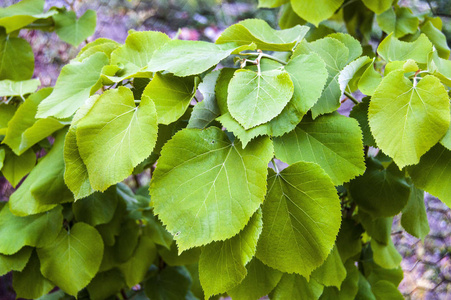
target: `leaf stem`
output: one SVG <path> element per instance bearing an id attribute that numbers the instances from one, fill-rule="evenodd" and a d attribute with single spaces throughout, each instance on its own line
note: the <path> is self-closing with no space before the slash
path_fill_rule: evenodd
<path id="1" fill-rule="evenodd" d="M 274 167 L 277 174 L 279 174 L 280 173 L 278 169 L 277 165 L 274 159 L 273 157 L 271 161 Z"/>
<path id="2" fill-rule="evenodd" d="M 354 104 L 359 104 L 358 100 L 353 97 L 350 92 L 345 91 L 344 94 L 347 98 L 351 100 Z"/>
<path id="3" fill-rule="evenodd" d="M 286 62 L 271 55 L 264 53 L 260 53 L 256 52 L 246 53 L 240 52 L 239 55 L 246 56 L 258 56 L 267 58 L 275 61 L 280 63 L 284 65 L 287 65 L 287 62 Z"/>

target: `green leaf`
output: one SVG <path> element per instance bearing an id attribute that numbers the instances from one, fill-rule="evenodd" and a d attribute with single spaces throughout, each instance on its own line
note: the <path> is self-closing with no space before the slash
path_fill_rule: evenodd
<path id="1" fill-rule="evenodd" d="M 338 185 L 364 173 L 365 169 L 362 140 L 362 135 L 358 123 L 354 119 L 336 114 L 322 116 L 313 121 L 310 116 L 304 117 L 303 121 L 291 132 L 279 138 L 274 138 L 274 144 L 276 157 L 289 164 L 292 164 L 299 161 L 312 162 L 316 163 L 322 167 L 330 177 L 334 184 Z"/>
<path id="2" fill-rule="evenodd" d="M 29 94 L 35 92 L 40 85 L 41 84 L 39 79 L 30 79 L 28 80 L 20 81 L 4 80 L 0 80 L 0 97 L 9 96 L 19 96 L 23 98 L 24 94 Z"/>
<path id="3" fill-rule="evenodd" d="M 398 267 L 403 257 L 399 254 L 390 237 L 388 245 L 385 245 L 380 243 L 374 239 L 371 240 L 371 247 L 373 251 L 373 258 L 375 263 L 384 268 L 388 269 L 392 269 Z"/>
<path id="4" fill-rule="evenodd" d="M 393 0 L 362 0 L 362 1 L 367 7 L 378 15 L 384 12 L 391 7 Z"/>
<path id="5" fill-rule="evenodd" d="M 86 115 L 77 123 L 76 136 L 80 156 L 87 168 L 90 182 L 94 190 L 103 191 L 112 185 L 121 181 L 131 174 L 134 168 L 142 161 L 150 155 L 155 145 L 157 136 L 157 119 L 154 102 L 147 97 L 143 97 L 139 106 L 135 105 L 132 92 L 127 87 L 119 87 L 118 89 L 110 90 L 101 95 Z"/>
<path id="6" fill-rule="evenodd" d="M 361 225 L 355 222 L 355 220 L 347 218 L 343 218 L 339 233 L 338 234 L 336 242 L 336 245 L 340 254 L 342 261 L 346 262 L 350 258 L 360 253 L 362 249 L 362 245 L 361 236 L 364 231 Z"/>
<path id="7" fill-rule="evenodd" d="M 186 265 L 198 263 L 201 252 L 201 248 L 197 247 L 196 248 L 192 248 L 183 252 L 179 256 L 177 246 L 174 241 L 171 245 L 169 250 L 166 248 L 158 247 L 158 253 L 168 265 L 173 266 L 181 266 Z"/>
<path id="8" fill-rule="evenodd" d="M 426 209 L 424 201 L 424 191 L 417 188 L 413 185 L 411 185 L 411 190 L 409 199 L 406 206 L 402 209 L 401 224 L 406 231 L 410 234 L 423 240 L 429 232 L 430 230 L 426 212 Z"/>
<path id="9" fill-rule="evenodd" d="M 117 42 L 110 39 L 104 38 L 99 38 L 89 43 L 84 46 L 73 60 L 74 61 L 82 62 L 84 59 L 96 53 L 101 52 L 105 53 L 109 59 L 111 57 L 111 53 L 118 48 L 121 44 L 117 43 Z M 129 36 L 134 34 L 133 33 L 129 35 Z"/>
<path id="10" fill-rule="evenodd" d="M 317 164 L 306 162 L 297 162 L 277 174 L 271 171 L 268 180 L 268 192 L 263 207 L 263 230 L 258 244 L 256 256 L 266 265 L 284 272 L 294 272 L 308 277 L 312 271 L 323 263 L 333 247 L 341 222 L 340 204 L 333 183 L 323 170 Z"/>
<path id="11" fill-rule="evenodd" d="M 359 271 L 352 260 L 349 260 L 345 265 L 346 270 L 347 274 L 346 277 L 339 288 L 333 287 L 325 287 L 323 293 L 319 299 L 322 300 L 354 300 L 356 295 L 358 291 Z"/>
<path id="12" fill-rule="evenodd" d="M 278 51 L 291 51 L 295 46 L 305 35 L 310 27 L 297 25 L 292 28 L 283 30 L 275 30 L 268 25 L 265 21 L 257 19 L 247 19 L 231 26 L 226 29 L 216 41 L 216 44 L 235 43 L 239 45 L 248 45 L 252 43 L 256 44 L 257 48 L 261 50 Z"/>
<path id="13" fill-rule="evenodd" d="M 131 258 L 135 251 L 138 245 L 140 233 L 139 226 L 135 220 L 128 218 L 120 225 L 119 232 L 115 240 L 114 246 L 114 250 L 113 254 L 116 261 L 123 263 L 127 261 Z"/>
<path id="14" fill-rule="evenodd" d="M 363 94 L 372 96 L 376 90 L 380 83 L 382 79 L 382 76 L 375 70 L 374 65 L 374 60 L 373 63 L 369 65 L 362 75 L 358 82 L 358 87 L 359 89 Z"/>
<path id="15" fill-rule="evenodd" d="M 180 252 L 193 247 L 203 245 L 216 240 L 225 240 L 237 234 L 245 225 L 263 201 L 266 190 L 267 165 L 273 154 L 273 148 L 269 138 L 261 138 L 251 143 L 244 149 L 237 143 L 231 143 L 224 132 L 215 127 L 210 127 L 204 130 L 185 129 L 178 132 L 164 146 L 150 185 L 150 190 L 155 212 L 166 226 L 167 230 L 175 236 Z M 194 179 L 197 185 L 191 184 Z M 185 177 L 190 173 L 189 180 Z"/>
<path id="16" fill-rule="evenodd" d="M 350 182 L 350 192 L 353 199 L 359 207 L 367 213 L 373 218 L 394 216 L 399 213 L 406 204 L 410 194 L 410 187 L 404 176 L 404 172 L 402 172 L 392 163 L 386 168 L 377 160 L 373 158 L 368 158 L 366 162 L 367 168 L 364 174 Z"/>
<path id="17" fill-rule="evenodd" d="M 428 21 L 422 25 L 421 28 L 421 32 L 425 34 L 429 39 L 437 50 L 439 57 L 448 60 L 450 56 L 451 51 L 447 43 L 447 40 L 445 35 L 441 30 L 437 28 L 433 25 L 432 21 Z"/>
<path id="18" fill-rule="evenodd" d="M 293 9 L 300 17 L 313 24 L 317 27 L 320 22 L 329 18 L 339 9 L 342 4 L 343 4 L 344 0 L 318 0 L 314 1 L 312 0 L 308 0 L 298 1 L 292 0 L 291 3 Z"/>
<path id="19" fill-rule="evenodd" d="M 17 109 L 16 105 L 6 104 L 0 103 L 0 136 L 6 134 L 8 123 L 11 120 L 15 113 Z"/>
<path id="20" fill-rule="evenodd" d="M 273 8 L 278 7 L 284 4 L 289 2 L 291 0 L 259 0 L 258 3 L 258 7 L 261 8 Z"/>
<path id="21" fill-rule="evenodd" d="M 358 40 L 351 36 L 352 35 L 336 32 L 338 33 L 333 33 L 326 36 L 332 38 L 333 38 L 339 41 L 345 45 L 348 48 L 349 52 L 347 63 L 348 64 L 361 56 L 363 51 L 362 46 Z"/>
<path id="22" fill-rule="evenodd" d="M 358 213 L 359 219 L 364 228 L 369 236 L 370 236 L 379 242 L 379 243 L 387 245 L 391 237 L 391 230 L 393 222 L 393 217 L 389 217 L 372 219 L 371 216 L 366 213 L 361 209 Z"/>
<path id="23" fill-rule="evenodd" d="M 41 271 L 43 275 L 68 294 L 76 296 L 79 290 L 87 286 L 99 269 L 103 254 L 104 248 L 102 238 L 96 229 L 84 223 L 77 223 L 68 231 L 62 229 L 54 243 L 45 246 L 37 251 L 41 264 Z"/>
<path id="24" fill-rule="evenodd" d="M 21 271 L 24 269 L 28 262 L 30 258 L 33 248 L 29 247 L 23 247 L 21 250 L 16 253 L 12 255 L 8 255 L 0 254 L 0 276 L 2 276 L 6 274 L 11 271 Z"/>
<path id="25" fill-rule="evenodd" d="M 393 71 L 384 78 L 371 99 L 368 115 L 370 127 L 377 144 L 382 151 L 393 158 L 394 162 L 401 168 L 405 166 L 418 163 L 421 156 L 425 153 L 443 137 L 449 127 L 450 121 L 450 111 L 448 95 L 444 87 L 436 77 L 427 75 L 414 85 L 404 76 L 403 71 Z"/>
<path id="26" fill-rule="evenodd" d="M 23 216 L 39 213 L 50 210 L 57 204 L 73 201 L 73 196 L 64 183 L 63 173 L 64 169 L 63 150 L 65 131 L 59 131 L 52 148 L 46 156 L 40 160 L 36 166 L 18 189 L 11 195 L 9 203 L 11 211 L 16 215 Z"/>
<path id="27" fill-rule="evenodd" d="M 43 296 L 48 293 L 54 288 L 54 284 L 43 276 L 40 270 L 40 262 L 38 257 L 34 251 L 30 258 L 25 268 L 22 272 L 13 272 L 13 280 L 12 284 L 15 291 L 17 297 L 29 299 L 36 299 Z"/>
<path id="28" fill-rule="evenodd" d="M 396 286 L 389 282 L 384 280 L 382 280 L 377 282 L 373 285 L 371 287 L 372 292 L 374 293 L 375 299 L 380 300 L 390 299 L 395 300 L 400 300 L 405 299 L 403 295 L 401 293 Z"/>
<path id="29" fill-rule="evenodd" d="M 8 124 L 8 128 L 3 143 L 7 144 L 17 155 L 21 155 L 30 148 L 37 143 L 63 127 L 65 126 L 57 120 L 51 117 L 44 119 L 36 119 L 35 116 L 38 109 L 38 105 L 47 97 L 48 97 L 52 90 L 51 88 L 44 88 L 33 94 L 28 97 L 23 104 L 19 107 L 14 116 Z"/>
<path id="30" fill-rule="evenodd" d="M 4 148 L 0 148 L 0 171 L 3 167 L 4 161 L 6 153 L 5 149 Z"/>
<path id="31" fill-rule="evenodd" d="M 218 64 L 222 60 L 226 58 L 234 52 L 251 49 L 251 47 L 238 47 L 238 45 L 234 43 L 223 44 L 219 45 L 201 41 L 172 40 L 155 52 L 150 61 L 147 69 L 152 72 L 165 71 L 172 73 L 176 76 L 182 77 L 199 74 L 204 72 Z"/>
<path id="32" fill-rule="evenodd" d="M 347 91 L 351 91 L 353 89 L 348 86 L 349 85 L 347 84 L 352 85 L 351 80 L 355 79 L 358 75 L 360 70 L 362 69 L 371 62 L 370 58 L 366 56 L 363 56 L 353 61 L 346 66 L 339 74 L 338 79 L 337 78 L 340 88 L 341 92 L 344 93 L 347 89 Z"/>
<path id="33" fill-rule="evenodd" d="M 156 276 L 148 279 L 145 284 L 145 292 L 148 297 L 153 300 L 176 300 L 185 299 L 190 300 L 188 296 L 191 284 L 192 283 L 190 274 L 185 267 L 165 267 L 161 272 L 157 272 Z"/>
<path id="34" fill-rule="evenodd" d="M 138 245 L 135 250 L 132 257 L 125 263 L 119 266 L 119 270 L 120 269 L 124 275 L 126 284 L 130 288 L 143 281 L 150 266 L 157 256 L 157 250 L 155 245 L 151 239 L 145 236 L 141 236 Z"/>
<path id="35" fill-rule="evenodd" d="M 40 214 L 24 217 L 19 217 L 11 213 L 8 206 L 5 206 L 0 212 L 0 253 L 8 255 L 11 255 L 16 253 L 25 246 L 40 247 L 46 246 L 54 241 L 61 229 L 63 220 L 62 211 L 62 207 L 58 206 L 51 211 Z"/>
<path id="36" fill-rule="evenodd" d="M 371 285 L 363 275 L 360 271 L 359 273 L 358 292 L 355 298 L 357 300 L 376 300 L 376 299 L 371 289 Z"/>
<path id="37" fill-rule="evenodd" d="M 242 69 L 244 70 L 237 70 L 229 84 L 227 101 L 229 112 L 246 130 L 269 121 L 281 113 L 283 109 L 290 100 L 293 94 L 294 87 L 289 75 L 286 71 L 277 70 L 265 71 L 258 73 L 253 71 Z"/>
<path id="38" fill-rule="evenodd" d="M 429 54 L 432 50 L 432 44 L 429 40 L 425 34 L 421 34 L 415 41 L 411 42 L 406 42 L 399 40 L 391 32 L 379 45 L 377 51 L 380 56 L 387 62 L 396 61 L 404 61 L 408 59 L 412 59 L 419 63 L 427 63 Z"/>
<path id="39" fill-rule="evenodd" d="M 97 192 L 83 199 L 77 201 L 73 204 L 72 208 L 75 219 L 79 222 L 83 222 L 88 224 L 94 226 L 101 224 L 109 223 L 112 219 L 114 215 L 117 205 L 118 200 L 117 198 L 116 187 L 112 186 L 103 193 Z"/>
<path id="40" fill-rule="evenodd" d="M 108 58 L 104 53 L 100 52 L 90 56 L 81 62 L 73 62 L 63 67 L 55 85 L 53 92 L 39 104 L 36 118 L 43 118 L 51 116 L 59 118 L 66 118 L 72 116 L 86 101 L 99 87 L 100 74 L 103 67 L 108 64 Z"/>
<path id="41" fill-rule="evenodd" d="M 96 12 L 93 10 L 87 10 L 78 20 L 74 11 L 69 11 L 61 12 L 53 16 L 55 24 L 55 31 L 59 38 L 64 41 L 76 47 L 90 36 L 94 34 L 96 27 Z"/>
<path id="42" fill-rule="evenodd" d="M 4 29 L 0 27 L 0 80 L 7 79 L 15 81 L 29 80 L 32 77 L 34 69 L 34 55 L 30 44 L 25 40 L 21 38 L 6 35 Z"/>
<path id="43" fill-rule="evenodd" d="M 327 37 L 310 43 L 302 42 L 297 48 L 294 56 L 313 52 L 318 54 L 325 61 L 328 74 L 328 78 L 321 96 L 316 104 L 312 107 L 312 114 L 314 119 L 319 115 L 335 111 L 340 106 L 340 102 L 339 100 L 342 94 L 338 80 L 340 72 L 347 64 L 349 56 L 349 50 L 344 43 L 334 38 Z"/>
<path id="44" fill-rule="evenodd" d="M 428 70 L 434 75 L 440 79 L 442 83 L 443 83 L 449 87 L 451 86 L 451 61 L 446 59 L 443 59 L 439 57 L 437 52 L 435 51 L 430 53 L 428 63 Z"/>
<path id="45" fill-rule="evenodd" d="M 141 69 L 146 67 L 157 50 L 161 48 L 171 40 L 166 34 L 159 32 L 134 32 L 129 34 L 124 45 L 120 47 L 111 53 L 111 64 L 123 66 L 123 69 L 116 75 L 120 76 L 114 80 L 119 81 L 134 76 L 144 76 L 149 77 L 146 71 Z"/>
<path id="46" fill-rule="evenodd" d="M 202 129 L 206 127 L 220 115 L 220 110 L 216 98 L 215 94 L 215 90 L 216 84 L 221 73 L 222 72 L 218 70 L 210 73 L 204 77 L 203 81 L 199 84 L 198 89 L 203 96 L 202 102 L 196 104 L 193 109 L 187 128 L 195 128 Z"/>
<path id="47" fill-rule="evenodd" d="M 350 116 L 358 121 L 363 134 L 363 144 L 367 146 L 377 147 L 376 146 L 376 142 L 375 142 L 370 129 L 368 121 L 368 110 L 370 102 L 370 97 L 364 97 L 361 102 L 353 107 L 350 113 Z"/>
<path id="48" fill-rule="evenodd" d="M 97 274 L 89 284 L 87 287 L 89 294 L 90 299 L 95 300 L 103 300 L 115 295 L 118 294 L 125 285 L 125 282 L 122 273 L 117 269 L 113 269 L 108 271 L 102 272 Z"/>
<path id="49" fill-rule="evenodd" d="M 377 21 L 380 27 L 384 32 L 388 34 L 393 33 L 395 37 L 400 38 L 408 34 L 414 34 L 418 30 L 419 22 L 418 17 L 414 16 L 411 9 L 407 7 L 400 7 L 396 5 L 395 9 L 391 8 L 382 13 L 377 16 Z M 369 2 L 370 0 L 366 0 Z"/>
<path id="50" fill-rule="evenodd" d="M 318 283 L 314 280 L 310 280 L 309 282 L 303 277 L 297 274 L 283 274 L 282 278 L 270 296 L 272 300 L 283 300 L 287 299 L 296 300 L 317 300 L 323 291 L 323 286 Z"/>
<path id="51" fill-rule="evenodd" d="M 246 266 L 247 274 L 245 278 L 236 286 L 228 291 L 228 294 L 234 299 L 249 300 L 253 300 L 258 299 L 268 294 L 275 288 L 282 277 L 283 273 L 277 270 L 271 268 L 262 263 L 261 261 L 254 257 Z"/>
<path id="52" fill-rule="evenodd" d="M 449 207 L 451 207 L 451 187 L 449 184 L 449 179 L 451 175 L 451 151 L 439 144 L 435 146 L 422 157 L 419 164 L 408 168 L 408 171 L 416 187 L 420 188 L 437 197 Z"/>
<path id="53" fill-rule="evenodd" d="M 184 114 L 188 107 L 196 92 L 197 86 L 195 78 L 191 77 L 176 77 L 171 74 L 164 74 L 156 73 L 151 81 L 143 91 L 143 96 L 147 96 L 155 103 L 156 113 L 158 117 L 158 123 L 167 125 L 179 119 Z"/>
<path id="54" fill-rule="evenodd" d="M 34 167 L 36 163 L 36 156 L 34 152 L 30 149 L 21 155 L 19 156 L 15 155 L 12 151 L 6 148 L 5 153 L 5 157 L 2 170 L 1 170 L 3 175 L 10 183 L 14 188 L 21 181 L 23 177 L 29 173 Z"/>
<path id="55" fill-rule="evenodd" d="M 201 284 L 207 299 L 214 295 L 223 293 L 236 286 L 246 277 L 247 271 L 245 267 L 253 257 L 255 253 L 258 239 L 262 229 L 262 219 L 261 210 L 257 210 L 253 217 L 252 216 L 249 222 L 240 233 L 228 240 L 214 242 L 205 246 L 202 250 L 199 262 L 199 274 Z"/>
<path id="56" fill-rule="evenodd" d="M 92 95 L 86 102 L 76 113 L 73 118 L 71 125 L 67 133 L 64 146 L 64 160 L 65 166 L 64 179 L 65 183 L 74 195 L 75 200 L 77 200 L 88 196 L 94 192 L 89 180 L 88 171 L 80 155 L 77 143 L 76 132 L 78 122 L 89 112 L 100 96 L 101 95 Z"/>
<path id="57" fill-rule="evenodd" d="M 312 272 L 311 277 L 319 283 L 325 286 L 333 286 L 339 288 L 346 277 L 347 273 L 342 261 L 339 253 L 335 245 L 332 250 L 324 262 L 316 269 Z"/>

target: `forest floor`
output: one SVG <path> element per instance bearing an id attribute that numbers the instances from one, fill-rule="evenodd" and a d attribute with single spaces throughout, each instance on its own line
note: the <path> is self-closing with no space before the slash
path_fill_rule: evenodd
<path id="1" fill-rule="evenodd" d="M 198 2 L 219 2 L 215 0 L 190 1 L 186 0 L 95 0 L 97 1 L 83 0 L 76 2 L 75 8 L 79 16 L 88 9 L 97 11 L 97 27 L 95 35 L 89 38 L 88 42 L 100 37 L 105 37 L 123 43 L 129 30 L 156 30 L 164 32 L 173 38 L 178 32 L 180 39 L 215 41 L 224 28 L 242 19 L 253 17 L 262 18 L 275 27 L 277 15 L 273 10 L 257 10 L 256 0 L 224 1 L 214 9 L 205 5 L 199 5 Z M 407 299 L 451 300 L 451 210 L 437 198 L 427 195 L 425 201 L 431 231 L 424 241 L 411 236 L 402 229 L 399 218 L 395 218 L 392 236 L 395 245 L 404 258 L 401 264 L 404 271 L 404 279 L 400 285 L 400 289 Z M 59 40 L 54 33 L 31 31 L 22 31 L 21 36 L 31 42 L 36 59 L 35 76 L 40 79 L 43 86 L 49 86 L 54 84 L 63 65 L 75 57 L 81 47 L 75 48 Z M 9 290 L 10 276 L 0 278 L 0 300 L 14 299 L 14 294 Z M 0 180 L 0 200 L 6 201 L 13 190 L 4 180 Z M 67 5 L 64 0 L 46 0 L 46 7 Z M 420 11 L 428 9 L 428 5 L 418 0 L 401 0 L 400 2 L 415 2 Z M 347 100 L 339 111 L 344 114 L 350 109 L 351 102 Z M 18 0 L 3 0 L 1 6 L 8 6 Z"/>

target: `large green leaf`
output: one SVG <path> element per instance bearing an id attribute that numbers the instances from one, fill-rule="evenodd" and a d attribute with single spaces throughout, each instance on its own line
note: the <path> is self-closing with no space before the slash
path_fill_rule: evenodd
<path id="1" fill-rule="evenodd" d="M 340 98 L 342 94 L 338 80 L 340 72 L 347 64 L 349 57 L 349 50 L 343 42 L 331 37 L 327 37 L 310 43 L 302 42 L 298 47 L 294 55 L 295 56 L 312 52 L 318 54 L 325 63 L 328 73 L 328 78 L 322 94 L 317 103 L 313 106 L 312 111 L 313 118 L 315 118 L 319 115 L 335 111 L 340 105 Z"/>
<path id="2" fill-rule="evenodd" d="M 407 7 L 403 7 L 395 6 L 395 8 L 390 8 L 385 11 L 377 16 L 377 21 L 381 29 L 388 34 L 393 33 L 398 39 L 408 34 L 414 34 L 418 29 L 419 21 L 418 17 L 414 16 L 411 9 Z M 369 2 L 372 0 L 366 0 Z"/>
<path id="3" fill-rule="evenodd" d="M 184 77 L 186 76 L 199 74 L 204 72 L 218 64 L 222 60 L 226 58 L 233 53 L 242 50 L 253 49 L 250 47 L 244 46 L 240 47 L 235 43 L 228 43 L 219 45 L 201 41 L 172 40 L 154 53 L 148 65 L 148 70 L 152 72 L 165 71 L 172 73 L 176 76 Z"/>
<path id="4" fill-rule="evenodd" d="M 347 272 L 340 257 L 339 253 L 335 245 L 332 250 L 326 259 L 323 264 L 313 271 L 311 275 L 313 279 L 314 279 L 319 283 L 325 286 L 333 286 L 339 288 L 346 277 Z"/>
<path id="5" fill-rule="evenodd" d="M 365 169 L 362 140 L 362 134 L 357 120 L 336 114 L 322 116 L 313 121 L 310 117 L 304 117 L 303 121 L 291 132 L 279 138 L 274 138 L 274 144 L 276 157 L 287 163 L 291 164 L 300 161 L 314 162 L 321 166 L 331 178 L 334 184 L 338 185 L 348 181 L 364 173 Z"/>
<path id="6" fill-rule="evenodd" d="M 93 193 L 94 191 L 90 183 L 87 169 L 80 155 L 77 143 L 76 131 L 78 123 L 91 109 L 100 96 L 101 95 L 92 95 L 86 102 L 76 113 L 73 118 L 71 125 L 67 133 L 64 146 L 64 160 L 65 166 L 64 179 L 65 183 L 74 195 L 75 200 L 83 198 Z"/>
<path id="7" fill-rule="evenodd" d="M 63 173 L 64 169 L 63 150 L 65 131 L 59 131 L 52 148 L 46 156 L 38 162 L 36 166 L 18 189 L 11 195 L 9 205 L 14 214 L 22 216 L 39 213 L 52 209 L 56 204 L 73 201 L 73 196 L 64 183 Z"/>
<path id="8" fill-rule="evenodd" d="M 8 255 L 0 254 L 0 276 L 2 276 L 6 274 L 11 271 L 22 271 L 25 267 L 30 258 L 33 248 L 29 247 L 24 247 L 16 253 L 12 255 Z"/>
<path id="9" fill-rule="evenodd" d="M 350 182 L 350 192 L 353 199 L 360 208 L 374 218 L 383 217 L 389 217 L 398 214 L 407 203 L 410 193 L 410 187 L 404 176 L 404 172 L 402 172 L 392 163 L 386 168 L 377 160 L 369 157 L 366 162 L 367 168 L 364 174 Z"/>
<path id="10" fill-rule="evenodd" d="M 323 263 L 333 247 L 341 222 L 340 204 L 333 183 L 323 170 L 317 164 L 305 162 L 297 162 L 277 174 L 271 171 L 268 181 L 268 192 L 263 207 L 263 230 L 257 248 L 257 258 L 269 266 L 284 272 L 294 272 L 308 277 L 312 271 Z"/>
<path id="11" fill-rule="evenodd" d="M 15 81 L 9 80 L 5 79 L 7 80 L 0 80 L 0 97 L 9 96 L 19 96 L 23 98 L 24 94 L 29 94 L 35 92 L 38 87 L 39 87 L 41 83 L 40 83 L 39 79 L 32 79 L 21 81 Z"/>
<path id="12" fill-rule="evenodd" d="M 269 138 L 261 138 L 254 141 L 243 150 L 239 143 L 231 143 L 228 139 L 226 134 L 216 127 L 210 127 L 204 130 L 186 129 L 180 131 L 164 146 L 150 185 L 150 191 L 155 212 L 166 226 L 167 230 L 175 236 L 180 252 L 193 247 L 203 245 L 216 240 L 225 240 L 237 234 L 246 225 L 250 218 L 263 201 L 266 190 L 266 183 L 267 165 L 273 154 L 273 148 Z"/>
<path id="13" fill-rule="evenodd" d="M 228 291 L 228 294 L 234 299 L 249 300 L 253 300 L 258 299 L 270 293 L 276 286 L 282 277 L 283 273 L 277 270 L 271 268 L 262 263 L 261 261 L 254 257 L 248 264 L 246 267 L 247 273 L 246 277 L 236 286 Z"/>
<path id="14" fill-rule="evenodd" d="M 257 211 L 243 230 L 235 236 L 230 239 L 223 241 L 217 241 L 207 245 L 202 250 L 199 262 L 199 274 L 201 284 L 207 299 L 214 295 L 223 293 L 239 284 L 245 277 L 247 273 L 246 266 L 255 254 L 257 243 L 259 237 L 262 229 L 262 220 L 261 209 Z"/>
<path id="15" fill-rule="evenodd" d="M 36 163 L 36 156 L 34 152 L 30 149 L 21 155 L 19 156 L 15 155 L 12 151 L 5 147 L 5 156 L 3 164 L 3 168 L 1 170 L 3 175 L 10 183 L 15 188 L 26 174 L 27 175 L 34 167 Z"/>
<path id="16" fill-rule="evenodd" d="M 436 77 L 428 75 L 421 79 L 417 84 L 412 82 L 405 77 L 402 70 L 392 72 L 384 78 L 371 99 L 368 115 L 371 130 L 379 148 L 392 158 L 400 168 L 418 163 L 421 156 L 440 140 L 449 128 L 450 120 L 450 111 L 448 95 L 444 87 Z"/>
<path id="17" fill-rule="evenodd" d="M 436 49 L 439 56 L 440 57 L 444 59 L 449 59 L 451 50 L 447 43 L 447 39 L 445 35 L 440 29 L 435 26 L 434 25 L 432 21 L 426 21 L 421 27 L 421 32 L 425 34 L 433 44 Z"/>
<path id="18" fill-rule="evenodd" d="M 87 168 L 90 182 L 94 190 L 104 191 L 110 186 L 121 181 L 131 174 L 134 168 L 142 161 L 150 155 L 155 145 L 157 134 L 157 118 L 154 104 L 150 98 L 143 97 L 139 106 L 135 105 L 132 92 L 126 87 L 106 91 L 95 103 L 86 115 L 77 123 L 76 136 L 80 156 Z"/>
<path id="19" fill-rule="evenodd" d="M 327 19 L 333 15 L 338 8 L 343 4 L 344 0 L 291 0 L 291 4 L 294 11 L 302 18 L 316 26 L 322 21 Z"/>
<path id="20" fill-rule="evenodd" d="M 247 19 L 231 26 L 226 29 L 216 41 L 217 44 L 232 43 L 236 43 L 239 45 L 248 45 L 252 43 L 256 44 L 258 49 L 262 50 L 277 51 L 291 51 L 294 47 L 305 35 L 309 29 L 307 26 L 303 26 L 297 25 L 292 28 L 283 30 L 275 30 L 268 25 L 265 21 L 257 19 Z"/>
<path id="21" fill-rule="evenodd" d="M 9 146 L 17 155 L 21 155 L 35 144 L 63 127 L 65 126 L 57 120 L 51 117 L 44 119 L 36 119 L 35 117 L 39 103 L 51 93 L 52 89 L 50 88 L 45 88 L 29 96 L 26 100 L 18 109 L 16 113 L 9 123 L 5 138 L 3 142 Z"/>
<path id="22" fill-rule="evenodd" d="M 101 224 L 109 223 L 112 219 L 116 210 L 118 200 L 117 197 L 116 186 L 112 186 L 107 190 L 103 193 L 97 192 L 91 195 L 86 198 L 78 200 L 73 204 L 72 209 L 75 219 L 79 222 L 83 222 L 88 224 L 94 226 Z"/>
<path id="23" fill-rule="evenodd" d="M 43 296 L 48 293 L 54 288 L 54 284 L 47 279 L 43 276 L 40 270 L 40 262 L 38 257 L 34 251 L 30 258 L 25 268 L 20 272 L 13 272 L 13 287 L 16 292 L 16 296 L 21 298 L 32 299 L 36 299 Z"/>
<path id="24" fill-rule="evenodd" d="M 96 12 L 93 10 L 88 10 L 78 19 L 74 11 L 69 11 L 61 12 L 53 16 L 55 24 L 55 31 L 59 38 L 64 41 L 74 46 L 78 46 L 82 42 L 90 36 L 94 34 L 96 27 Z"/>
<path id="25" fill-rule="evenodd" d="M 7 79 L 16 81 L 27 80 L 32 77 L 34 69 L 34 55 L 30 44 L 25 40 L 21 38 L 11 36 L 5 34 L 5 30 L 0 26 L 0 80 Z"/>
<path id="26" fill-rule="evenodd" d="M 283 300 L 287 299 L 296 300 L 317 300 L 323 291 L 323 286 L 318 283 L 314 280 L 310 280 L 309 282 L 303 277 L 297 274 L 287 274 L 285 273 L 274 290 L 270 295 L 270 299 L 275 300 Z"/>
<path id="27" fill-rule="evenodd" d="M 87 58 L 81 62 L 73 62 L 63 67 L 55 85 L 53 92 L 45 99 L 38 106 L 37 118 L 44 118 L 50 116 L 54 116 L 58 118 L 64 118 L 72 116 L 99 87 L 100 74 L 103 66 L 107 65 L 109 61 L 107 56 L 103 53 L 99 52 Z"/>
<path id="28" fill-rule="evenodd" d="M 156 111 L 158 118 L 158 123 L 167 125 L 179 119 L 186 111 L 191 101 L 195 95 L 197 86 L 195 78 L 191 77 L 176 77 L 171 74 L 164 74 L 156 73 L 151 81 L 144 90 L 142 96 L 148 96 L 155 104 Z"/>
<path id="29" fill-rule="evenodd" d="M 366 6 L 371 10 L 377 14 L 380 14 L 390 8 L 393 2 L 392 0 L 362 0 L 365 5 Z"/>
<path id="30" fill-rule="evenodd" d="M 57 236 L 61 229 L 63 220 L 62 207 L 58 206 L 51 211 L 35 215 L 23 217 L 19 217 L 11 213 L 8 206 L 4 206 L 0 213 L 0 253 L 8 255 L 14 254 L 25 246 L 42 247 L 53 242 Z"/>
<path id="31" fill-rule="evenodd" d="M 424 191 L 417 188 L 413 185 L 411 185 L 411 190 L 409 199 L 406 206 L 402 209 L 401 224 L 406 231 L 410 234 L 419 238 L 423 240 L 430 231 L 429 223 L 428 222 L 424 200 Z"/>
<path id="32" fill-rule="evenodd" d="M 41 271 L 44 276 L 49 279 L 68 294 L 76 296 L 79 290 L 87 286 L 99 269 L 103 254 L 104 247 L 102 239 L 96 229 L 84 223 L 77 223 L 68 230 L 62 229 L 54 242 L 43 247 L 37 250 L 38 255 L 41 263 Z"/>
<path id="33" fill-rule="evenodd" d="M 228 89 L 228 97 L 227 101 L 229 112 L 246 130 L 256 126 L 269 121 L 280 114 L 293 95 L 294 87 L 289 75 L 286 71 L 277 70 L 258 72 L 242 69 L 244 70 L 237 70 L 229 84 Z"/>
<path id="34" fill-rule="evenodd" d="M 120 47 L 111 53 L 111 65 L 120 65 L 124 68 L 116 75 L 120 77 L 115 80 L 116 82 L 131 76 L 145 76 L 145 70 L 141 74 L 141 69 L 147 66 L 155 52 L 170 41 L 169 37 L 165 34 L 160 32 L 134 32 L 129 34 L 124 45 Z"/>
<path id="35" fill-rule="evenodd" d="M 380 56 L 387 62 L 398 61 L 404 61 L 410 59 L 412 59 L 419 63 L 427 63 L 429 54 L 432 50 L 432 44 L 429 40 L 425 34 L 421 34 L 414 42 L 406 42 L 399 40 L 391 32 L 379 45 L 377 51 Z"/>
<path id="36" fill-rule="evenodd" d="M 148 297 L 153 300 L 180 300 L 178 299 L 195 300 L 188 297 L 189 293 L 190 287 L 192 283 L 190 274 L 185 267 L 166 267 L 160 272 L 154 272 L 157 274 L 155 276 L 150 278 L 145 284 L 145 292 Z"/>
<path id="37" fill-rule="evenodd" d="M 408 171 L 415 185 L 416 186 L 437 197 L 449 207 L 451 207 L 451 187 L 449 184 L 449 179 L 451 175 L 451 151 L 439 144 L 438 144 L 425 154 L 421 159 L 419 164 L 408 168 Z"/>

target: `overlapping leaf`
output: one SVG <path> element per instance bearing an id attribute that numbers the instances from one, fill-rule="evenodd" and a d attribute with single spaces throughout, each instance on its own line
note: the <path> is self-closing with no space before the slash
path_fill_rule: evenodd
<path id="1" fill-rule="evenodd" d="M 64 41 L 74 46 L 78 46 L 82 42 L 90 36 L 94 34 L 96 27 L 96 12 L 93 10 L 87 10 L 79 19 L 77 17 L 74 11 L 61 12 L 53 16 L 55 24 L 55 31 L 59 38 Z"/>

